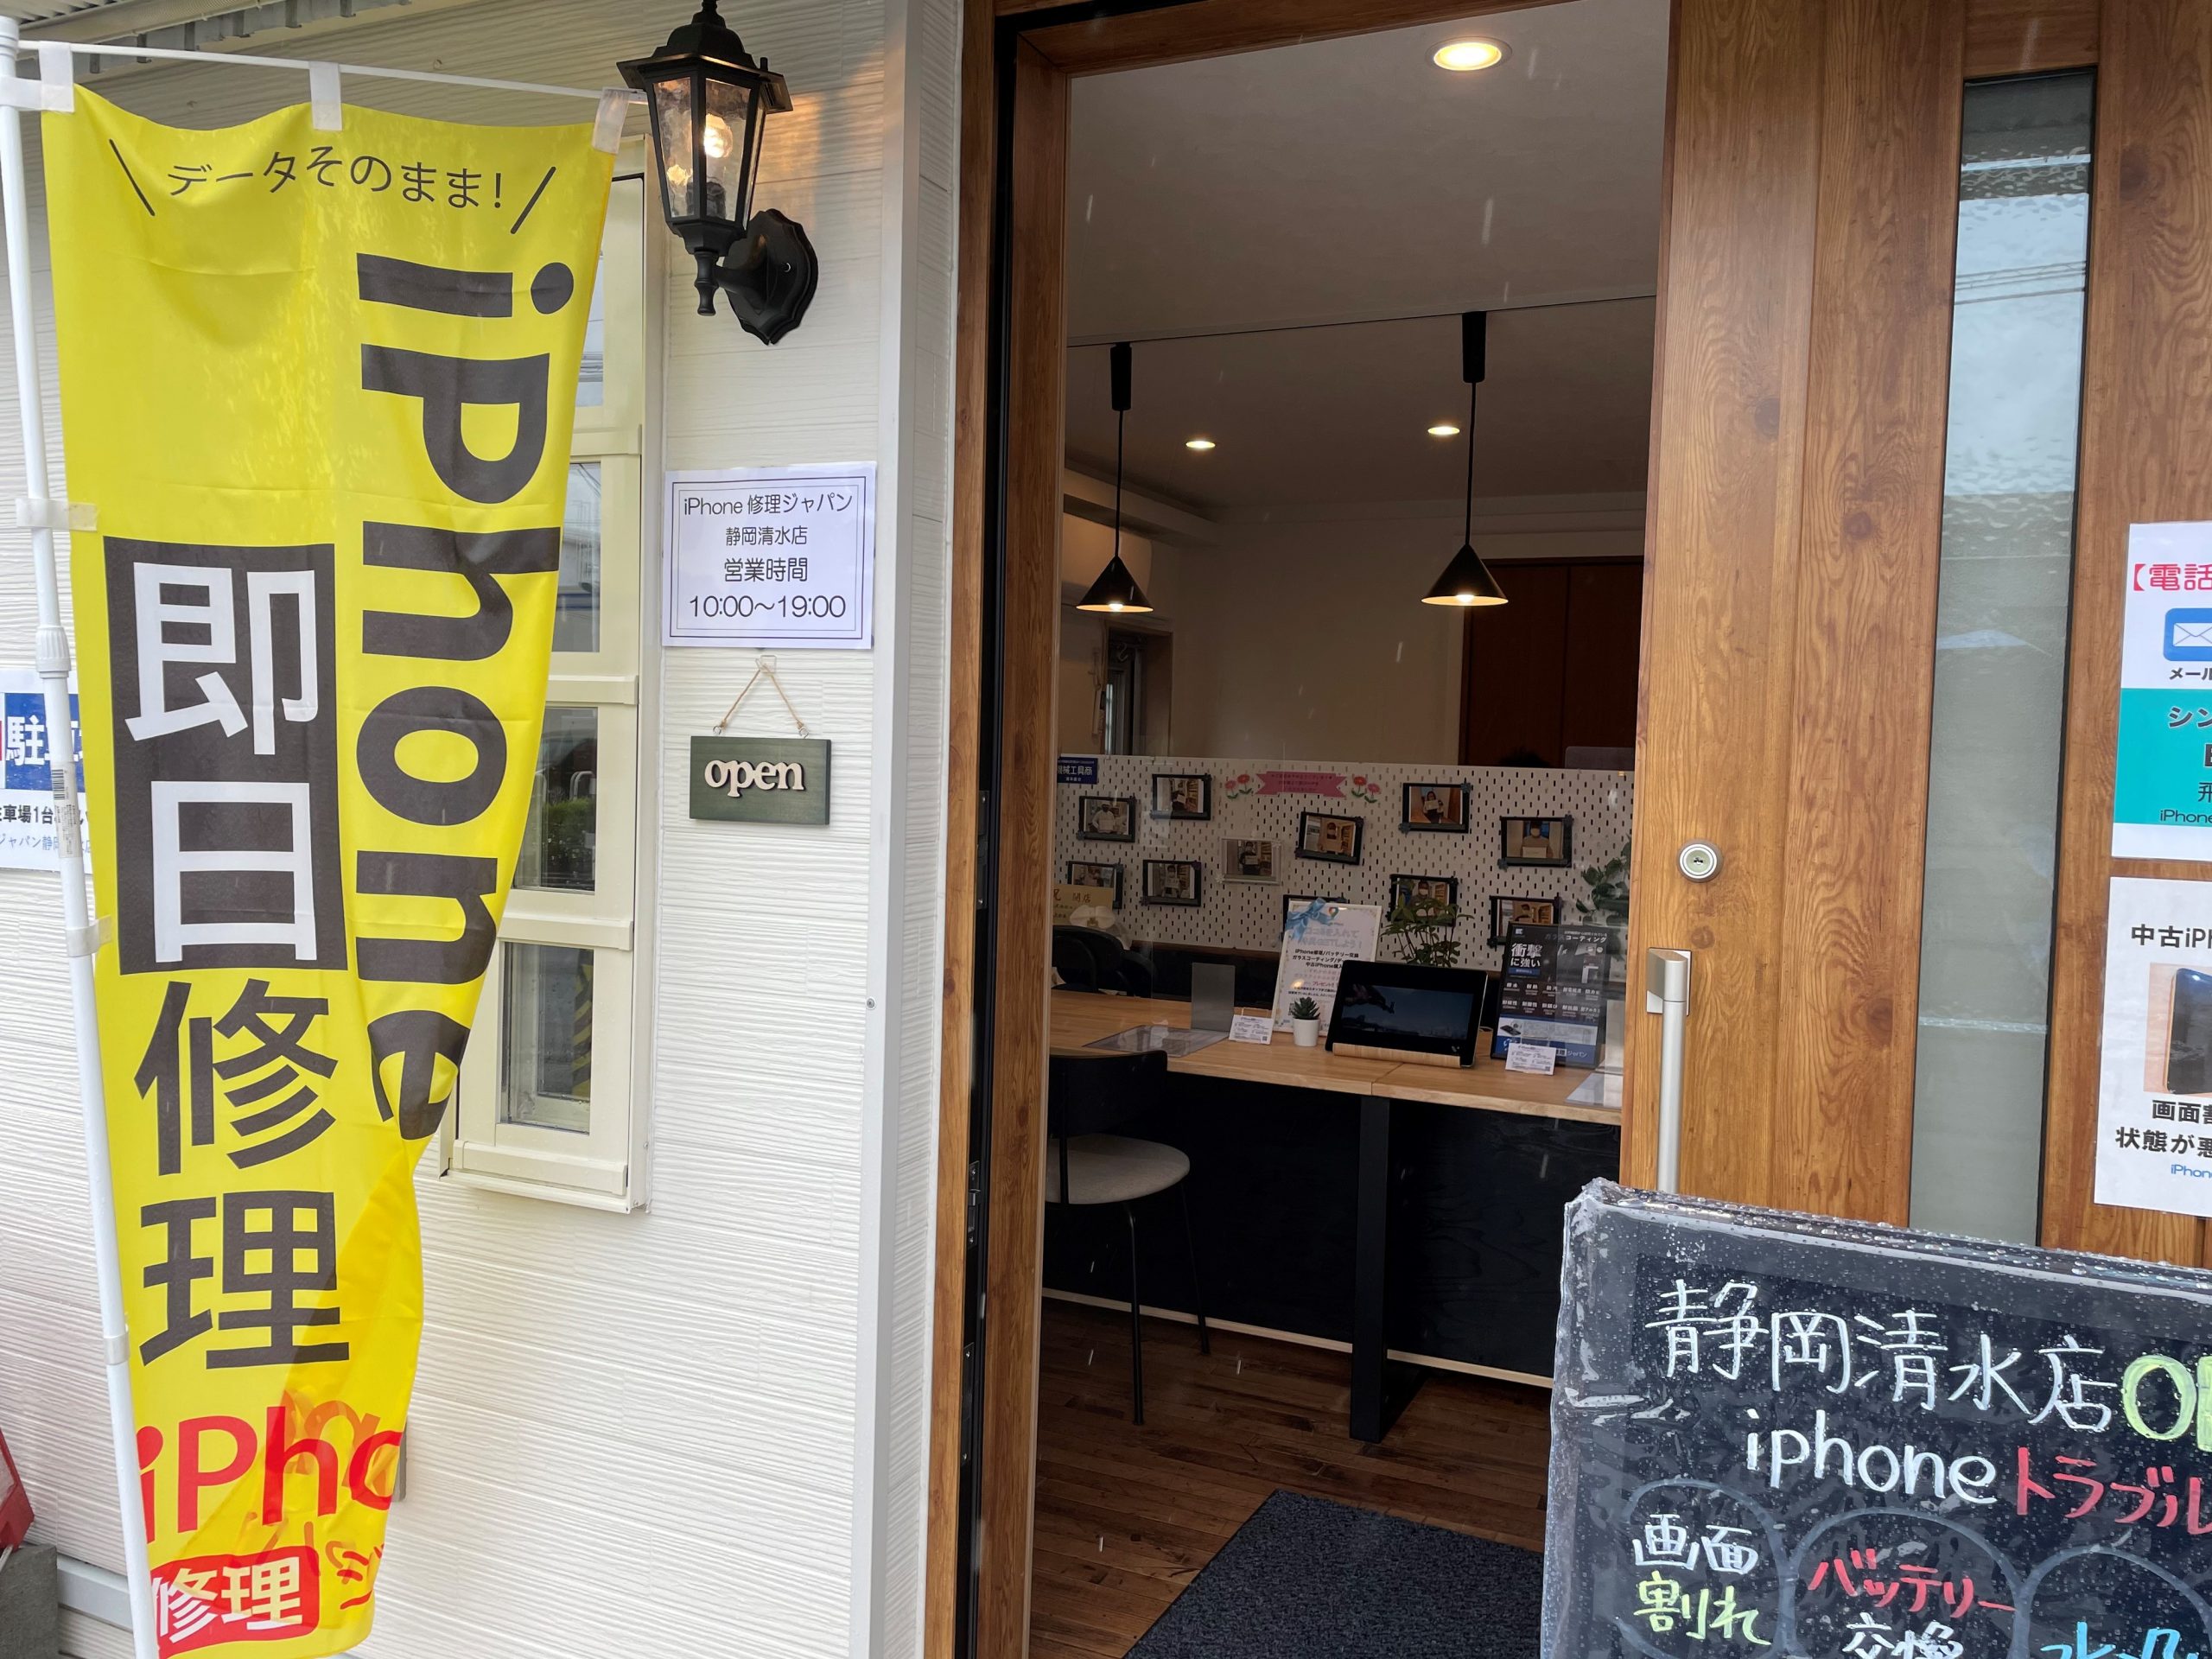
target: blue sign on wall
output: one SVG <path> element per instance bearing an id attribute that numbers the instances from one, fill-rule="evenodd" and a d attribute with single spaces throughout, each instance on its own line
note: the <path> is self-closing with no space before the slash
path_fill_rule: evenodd
<path id="1" fill-rule="evenodd" d="M 1096 756 L 1074 756 L 1062 755 L 1058 760 L 1058 782 L 1063 785 L 1096 785 L 1099 774 L 1099 764 Z"/>
<path id="2" fill-rule="evenodd" d="M 49 793 L 51 760 L 42 690 L 0 692 L 0 789 L 33 791 L 43 795 Z M 82 787 L 81 734 L 72 734 L 79 768 L 79 786 Z M 73 692 L 70 699 L 73 725 L 76 724 L 77 700 Z"/>

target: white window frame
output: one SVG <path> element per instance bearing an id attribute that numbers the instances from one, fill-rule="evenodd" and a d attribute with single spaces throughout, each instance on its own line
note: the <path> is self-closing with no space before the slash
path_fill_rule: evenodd
<path id="1" fill-rule="evenodd" d="M 443 1134 L 445 1173 L 465 1185 L 609 1210 L 630 1211 L 645 1204 L 652 983 L 650 946 L 658 804 L 656 770 L 644 765 L 658 736 L 647 697 L 657 645 L 644 620 L 656 613 L 649 592 L 649 493 L 643 489 L 646 442 L 658 436 L 650 394 L 658 337 L 648 308 L 660 289 L 656 204 L 648 200 L 636 146 L 626 146 L 610 199 L 597 280 L 604 288 L 602 402 L 577 407 L 571 463 L 596 462 L 601 483 L 598 649 L 552 654 L 547 705 L 591 707 L 598 717 L 594 886 L 589 893 L 518 887 L 511 891 Z M 509 1042 L 505 1001 L 507 950 L 518 944 L 577 947 L 593 951 L 591 1083 L 588 1129 L 577 1131 L 503 1121 L 502 1069 Z"/>

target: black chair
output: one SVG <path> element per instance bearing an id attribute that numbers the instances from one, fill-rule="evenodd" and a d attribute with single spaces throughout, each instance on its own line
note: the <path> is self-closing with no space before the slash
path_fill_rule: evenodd
<path id="1" fill-rule="evenodd" d="M 1139 1200 L 1174 1189 L 1179 1196 L 1191 1266 L 1200 1353 L 1211 1353 L 1198 1255 L 1186 1193 L 1191 1161 L 1182 1151 L 1164 1143 L 1115 1134 L 1160 1095 L 1166 1076 L 1166 1055 L 1155 1051 L 1131 1054 L 1103 1052 L 1096 1058 L 1052 1057 L 1049 1064 L 1046 1202 L 1080 1206 L 1119 1204 L 1126 1213 L 1129 1236 L 1129 1299 L 1131 1312 L 1133 1423 L 1144 1422 L 1136 1205 Z"/>
<path id="2" fill-rule="evenodd" d="M 1129 952 L 1113 934 L 1098 930 L 1063 924 L 1053 927 L 1052 963 L 1065 988 L 1117 993 L 1135 996 L 1151 995 L 1154 980 L 1150 968 L 1141 957 Z"/>
<path id="3" fill-rule="evenodd" d="M 1091 991 L 1117 988 L 1112 979 L 1112 966 L 1124 952 L 1121 944 L 1113 936 L 1097 930 L 1063 924 L 1054 926 L 1052 939 L 1052 965 L 1066 988 Z"/>

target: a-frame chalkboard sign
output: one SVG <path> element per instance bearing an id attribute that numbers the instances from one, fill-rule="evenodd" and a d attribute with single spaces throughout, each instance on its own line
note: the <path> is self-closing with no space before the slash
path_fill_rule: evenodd
<path id="1" fill-rule="evenodd" d="M 1565 1290 L 1556 1363 L 1544 1649 L 1547 1659 L 1638 1655 L 1686 1659 L 2212 1659 L 2212 1274 L 1647 1194 L 1597 1182 L 1569 1205 Z"/>

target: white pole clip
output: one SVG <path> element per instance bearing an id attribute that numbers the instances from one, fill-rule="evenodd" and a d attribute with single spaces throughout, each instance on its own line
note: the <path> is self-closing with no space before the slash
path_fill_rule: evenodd
<path id="1" fill-rule="evenodd" d="M 595 150 L 612 155 L 619 152 L 623 129 L 632 100 L 627 89 L 612 88 L 602 91 L 595 116 L 592 143 Z"/>
<path id="2" fill-rule="evenodd" d="M 42 109 L 57 112 L 74 112 L 73 57 L 67 42 L 38 42 L 37 47 Z"/>
<path id="3" fill-rule="evenodd" d="M 10 78 L 0 81 L 0 106 L 34 112 L 46 111 L 67 112 L 74 111 L 73 82 L 65 82 L 58 87 L 44 81 Z"/>
<path id="4" fill-rule="evenodd" d="M 15 527 L 22 530 L 42 529 L 54 531 L 92 531 L 97 528 L 97 512 L 92 504 L 77 504 L 53 498 L 16 497 L 13 501 Z"/>
<path id="5" fill-rule="evenodd" d="M 312 129 L 317 131 L 338 131 L 343 129 L 342 98 L 340 66 L 331 61 L 314 61 L 308 65 L 310 96 Z"/>

